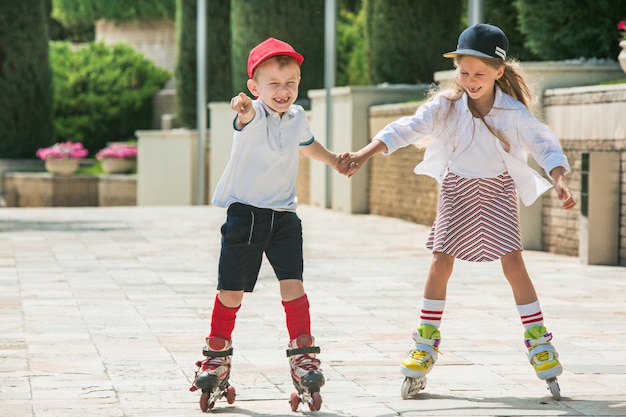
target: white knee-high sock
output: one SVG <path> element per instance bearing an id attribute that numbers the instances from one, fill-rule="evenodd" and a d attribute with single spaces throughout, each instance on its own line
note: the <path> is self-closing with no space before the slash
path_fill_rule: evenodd
<path id="1" fill-rule="evenodd" d="M 441 322 L 446 300 L 435 300 L 423 298 L 422 303 L 422 307 L 420 315 L 420 324 L 426 324 L 434 326 L 435 328 L 439 328 Z"/>
<path id="2" fill-rule="evenodd" d="M 538 300 L 531 303 L 523 305 L 516 305 L 523 325 L 527 330 L 533 327 L 538 326 L 543 326 L 543 316 L 540 305 Z"/>

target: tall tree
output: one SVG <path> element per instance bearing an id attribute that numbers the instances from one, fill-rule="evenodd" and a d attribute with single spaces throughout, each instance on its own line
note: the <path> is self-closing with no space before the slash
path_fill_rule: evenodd
<path id="1" fill-rule="evenodd" d="M 562 0 L 558 2 L 547 0 L 516 0 L 514 3 L 519 12 L 520 32 L 526 36 L 526 46 L 542 60 L 561 60 L 575 58 L 604 58 L 615 59 L 619 53 L 618 34 L 616 28 L 618 21 L 623 20 L 626 15 L 626 0 L 598 0 L 594 1 Z"/>
<path id="2" fill-rule="evenodd" d="M 307 90 L 323 88 L 324 84 L 324 0 L 294 0 L 290 1 L 278 0 L 251 1 L 246 0 L 231 0 L 232 65 L 233 83 L 235 91 L 248 92 L 246 85 L 247 77 L 247 59 L 250 50 L 256 45 L 269 37 L 273 37 L 289 43 L 293 48 L 304 56 L 304 61 L 302 65 L 302 80 L 300 86 L 299 102 L 306 104 Z"/>
<path id="3" fill-rule="evenodd" d="M 48 143 L 54 135 L 53 118 L 53 101 L 52 72 L 50 67 L 48 51 L 48 14 L 46 13 L 45 0 L 0 0 L 0 158 L 33 158 L 38 147 L 43 143 Z"/>
<path id="4" fill-rule="evenodd" d="M 371 55 L 371 77 L 374 84 L 383 83 L 432 83 L 434 72 L 453 68 L 450 60 L 443 58 L 442 54 L 455 48 L 458 37 L 462 5 L 460 0 L 423 1 L 403 0 L 367 0 L 367 29 Z"/>
<path id="5" fill-rule="evenodd" d="M 177 0 L 177 11 L 176 18 L 178 53 L 176 68 L 176 119 L 184 127 L 195 128 L 197 124 L 197 0 Z M 228 101 L 232 97 L 230 31 L 230 0 L 207 0 L 207 38 L 206 93 L 207 101 Z M 206 120 L 210 122 L 208 115 Z"/>
<path id="6" fill-rule="evenodd" d="M 539 58 L 525 46 L 526 41 L 526 37 L 519 29 L 519 16 L 515 4 L 517 0 L 485 0 L 485 22 L 498 26 L 505 32 L 509 42 L 509 49 L 508 56 L 511 56 L 518 60 L 525 61 L 535 61 Z"/>

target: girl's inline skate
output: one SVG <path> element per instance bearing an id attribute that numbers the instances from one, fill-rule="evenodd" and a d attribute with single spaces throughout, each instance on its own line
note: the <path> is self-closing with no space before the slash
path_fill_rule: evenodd
<path id="1" fill-rule="evenodd" d="M 556 377 L 562 373 L 562 367 L 558 359 L 558 354 L 551 342 L 552 338 L 552 334 L 547 332 L 545 326 L 535 326 L 525 331 L 525 344 L 528 349 L 528 358 L 536 373 L 539 378 L 546 381 L 549 390 L 555 400 L 561 400 L 560 388 Z"/>
<path id="2" fill-rule="evenodd" d="M 408 357 L 401 363 L 401 371 L 405 378 L 401 388 L 401 398 L 406 399 L 416 396 L 419 392 L 425 388 L 427 379 L 426 374 L 430 372 L 436 361 L 438 356 L 438 347 L 440 343 L 440 332 L 436 327 L 426 324 L 421 324 L 413 334 L 413 339 L 415 343 L 415 347 L 410 351 Z"/>

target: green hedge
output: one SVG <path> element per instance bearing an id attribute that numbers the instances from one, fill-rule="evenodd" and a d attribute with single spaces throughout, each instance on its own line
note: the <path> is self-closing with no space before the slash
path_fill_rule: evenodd
<path id="1" fill-rule="evenodd" d="M 273 0 L 256 1 L 244 0 L 231 0 L 232 67 L 233 89 L 237 92 L 242 91 L 248 93 L 247 84 L 247 60 L 250 50 L 255 46 L 269 37 L 273 37 L 289 43 L 293 48 L 304 56 L 304 61 L 302 65 L 302 79 L 299 90 L 299 103 L 307 102 L 307 91 L 311 89 L 319 89 L 324 87 L 324 0 L 295 1 Z"/>
<path id="2" fill-rule="evenodd" d="M 152 115 L 151 101 L 153 94 L 163 87 L 170 77 L 168 71 L 157 67 L 150 61 L 127 45 L 119 44 L 109 47 L 101 43 L 92 43 L 82 49 L 72 50 L 70 44 L 65 42 L 52 42 L 50 46 L 50 54 L 54 75 L 55 97 L 54 105 L 57 140 L 81 141 L 92 155 L 105 146 L 108 141 L 125 140 L 134 136 L 135 130 L 150 128 Z"/>
<path id="3" fill-rule="evenodd" d="M 177 0 L 177 16 L 176 20 L 177 40 L 179 51 L 176 64 L 176 97 L 175 108 L 176 118 L 180 125 L 193 129 L 197 128 L 197 45 L 196 41 L 197 29 L 197 0 Z M 206 74 L 206 94 L 207 102 L 229 101 L 233 95 L 231 71 L 230 30 L 230 0 L 207 0 L 207 34 L 206 41 L 207 51 Z M 211 120 L 207 115 L 207 124 Z"/>
<path id="4" fill-rule="evenodd" d="M 598 0 L 581 2 L 580 0 L 518 0 L 514 3 L 519 11 L 520 30 L 526 37 L 526 46 L 543 60 L 561 60 L 575 58 L 603 58 L 616 59 L 620 49 L 618 43 L 617 23 L 625 18 L 626 12 L 626 0 Z"/>
<path id="5" fill-rule="evenodd" d="M 173 20 L 176 13 L 175 0 L 134 0 L 130 1 L 126 0 L 53 0 L 53 16 L 64 24 L 68 25 L 79 24 L 92 24 L 100 19 L 104 19 L 115 22 L 130 20 L 136 20 L 158 18 L 165 18 Z"/>
<path id="6" fill-rule="evenodd" d="M 429 83 L 433 81 L 433 75 L 436 71 L 453 69 L 450 59 L 443 58 L 442 54 L 455 47 L 458 39 L 462 5 L 460 0 L 421 1 L 403 0 L 367 0 L 367 33 L 369 34 L 371 79 L 374 84 L 385 83 L 397 84 L 404 83 L 412 84 Z"/>
<path id="7" fill-rule="evenodd" d="M 535 61 L 539 59 L 538 56 L 526 47 L 526 36 L 519 30 L 519 18 L 515 3 L 518 0 L 484 0 L 485 22 L 493 24 L 501 28 L 505 33 L 509 41 L 509 50 L 508 55 L 520 61 Z"/>
<path id="8" fill-rule="evenodd" d="M 43 0 L 0 0 L 0 158 L 32 158 L 42 141 L 53 139 L 54 131 L 52 119 L 52 105 L 53 101 L 52 78 L 48 52 L 47 14 Z"/>
<path id="9" fill-rule="evenodd" d="M 337 22 L 337 52 L 336 56 L 337 70 L 337 77 L 336 84 L 339 86 L 371 85 L 368 55 L 368 49 L 366 25 L 366 11 L 363 6 L 360 9 L 353 11 L 346 9 L 339 10 Z"/>

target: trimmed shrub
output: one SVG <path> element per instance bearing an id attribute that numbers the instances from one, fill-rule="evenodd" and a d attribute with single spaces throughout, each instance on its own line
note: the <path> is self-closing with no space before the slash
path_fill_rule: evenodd
<path id="1" fill-rule="evenodd" d="M 59 141 L 81 141 L 92 153 L 104 147 L 108 141 L 122 140 L 133 137 L 136 129 L 150 129 L 152 112 L 151 103 L 153 94 L 163 87 L 171 75 L 167 71 L 157 67 L 150 61 L 127 45 L 117 44 L 109 47 L 101 43 L 92 43 L 82 49 L 72 50 L 68 42 L 51 42 L 50 55 L 54 73 L 55 99 L 54 104 L 56 133 Z"/>
<path id="2" fill-rule="evenodd" d="M 561 60 L 575 58 L 606 58 L 615 59 L 619 53 L 618 36 L 616 29 L 617 22 L 623 18 L 626 10 L 626 0 L 598 0 L 594 1 L 564 0 L 559 1 L 545 0 L 516 0 L 515 5 L 519 12 L 520 31 L 526 36 L 526 46 L 542 60 Z"/>
<path id="3" fill-rule="evenodd" d="M 54 140 L 54 129 L 52 119 L 53 98 L 52 79 L 48 50 L 47 17 L 43 0 L 0 0 L 0 158 L 34 158 L 35 153 L 42 143 Z"/>
<path id="4" fill-rule="evenodd" d="M 404 83 L 412 84 L 429 83 L 433 81 L 434 72 L 453 68 L 451 60 L 443 58 L 442 54 L 454 48 L 458 39 L 462 5 L 460 0 L 423 1 L 417 2 L 410 0 L 367 0 L 367 33 L 369 34 L 371 79 L 374 84 L 385 83 L 399 84 Z"/>
<path id="5" fill-rule="evenodd" d="M 53 5 L 53 16 L 65 25 L 86 24 L 92 24 L 100 19 L 105 19 L 109 21 L 116 22 L 128 20 L 136 20 L 158 18 L 165 18 L 173 20 L 176 14 L 175 5 L 175 0 L 135 0 L 131 1 L 119 0 L 54 0 Z"/>
<path id="6" fill-rule="evenodd" d="M 180 125 L 193 129 L 197 127 L 197 33 L 197 0 L 177 0 L 177 42 L 179 50 L 176 65 L 176 96 L 175 107 L 176 119 Z M 218 101 L 229 101 L 233 95 L 231 71 L 230 26 L 230 0 L 207 0 L 207 35 L 206 92 L 207 102 Z M 207 114 L 207 123 L 211 122 Z"/>
<path id="7" fill-rule="evenodd" d="M 367 45 L 367 34 L 365 25 L 366 17 L 365 7 L 361 7 L 359 11 L 353 12 L 347 9 L 343 9 L 339 11 L 337 26 L 337 77 L 336 84 L 339 86 L 371 85 Z"/>

